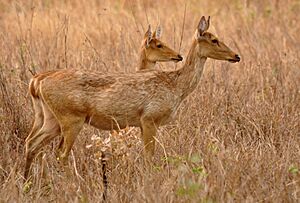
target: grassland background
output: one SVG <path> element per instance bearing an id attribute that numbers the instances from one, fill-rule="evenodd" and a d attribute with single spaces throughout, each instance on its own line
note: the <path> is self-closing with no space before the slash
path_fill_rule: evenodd
<path id="1" fill-rule="evenodd" d="M 163 28 L 162 40 L 181 53 L 186 56 L 198 21 L 202 15 L 208 15 L 212 17 L 210 30 L 241 56 L 242 60 L 237 64 L 208 60 L 199 86 L 181 106 L 175 121 L 166 126 L 160 128 L 157 138 L 158 143 L 152 169 L 145 166 L 141 152 L 142 146 L 139 129 L 133 129 L 120 135 L 111 136 L 111 146 L 113 155 L 108 162 L 108 202 L 297 202 L 300 198 L 300 59 L 300 0 L 223 0 L 180 0 L 176 1 L 162 0 L 143 1 L 131 0 L 101 1 L 92 0 L 88 1 L 73 0 L 17 1 L 0 0 L 0 7 L 0 202 L 100 202 L 103 192 L 101 164 L 97 156 L 108 133 L 86 126 L 78 137 L 68 162 L 74 174 L 68 178 L 58 171 L 54 151 L 57 144 L 57 140 L 48 144 L 39 165 L 37 160 L 33 166 L 33 184 L 31 190 L 25 194 L 22 177 L 24 161 L 24 141 L 30 130 L 33 119 L 33 111 L 27 89 L 28 83 L 33 73 L 62 68 L 77 68 L 104 71 L 134 72 L 137 65 L 140 42 L 149 22 L 155 27 L 159 20 Z M 156 67 L 170 70 L 181 67 L 182 63 L 164 63 Z M 182 33 L 185 4 L 186 12 L 184 28 Z M 46 178 L 42 179 L 42 174 L 46 174 Z"/>

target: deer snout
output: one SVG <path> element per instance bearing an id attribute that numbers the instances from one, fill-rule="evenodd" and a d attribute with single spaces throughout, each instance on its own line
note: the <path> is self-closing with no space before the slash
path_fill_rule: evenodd
<path id="1" fill-rule="evenodd" d="M 240 61 L 240 56 L 236 54 L 235 53 L 234 58 L 229 59 L 228 61 L 232 63 L 235 63 Z"/>
<path id="2" fill-rule="evenodd" d="M 182 56 L 178 54 L 179 61 L 182 61 L 183 59 L 183 57 Z"/>
<path id="3" fill-rule="evenodd" d="M 182 61 L 183 59 L 183 58 L 179 53 L 176 58 L 172 58 L 172 60 L 174 60 L 176 62 Z"/>

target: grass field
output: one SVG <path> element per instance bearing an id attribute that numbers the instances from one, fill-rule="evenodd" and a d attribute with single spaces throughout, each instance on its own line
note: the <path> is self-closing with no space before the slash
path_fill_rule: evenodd
<path id="1" fill-rule="evenodd" d="M 1 0 L 0 5 L 0 202 L 97 202 L 101 201 L 103 191 L 101 162 L 99 157 L 104 147 L 111 154 L 107 164 L 108 187 L 107 202 L 300 202 L 300 13 L 300 0 L 223 0 L 180 0 L 176 1 L 162 0 L 140 1 L 135 0 L 97 1 L 63 0 L 25 0 L 21 1 Z M 196 26 L 202 15 L 211 16 L 211 31 L 241 56 L 241 62 L 236 64 L 211 60 L 207 61 L 201 81 L 196 89 L 182 104 L 174 121 L 160 128 L 158 134 L 155 156 L 150 168 L 145 164 L 142 154 L 143 146 L 140 138 L 140 130 L 134 128 L 112 135 L 85 125 L 78 137 L 69 159 L 69 165 L 73 173 L 71 177 L 67 177 L 59 169 L 54 153 L 59 140 L 49 143 L 34 163 L 32 170 L 33 175 L 32 184 L 23 185 L 24 149 L 24 141 L 30 130 L 33 120 L 33 110 L 28 90 L 28 83 L 33 74 L 48 70 L 67 68 L 75 68 L 108 72 L 135 72 L 138 61 L 140 44 L 149 22 L 155 27 L 160 22 L 163 29 L 162 40 L 184 56 L 187 55 Z M 179 69 L 184 62 L 176 64 L 172 63 L 161 63 L 157 68 L 167 70 Z"/>

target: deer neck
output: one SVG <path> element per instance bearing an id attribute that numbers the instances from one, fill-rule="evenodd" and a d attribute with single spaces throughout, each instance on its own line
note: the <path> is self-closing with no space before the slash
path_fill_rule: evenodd
<path id="1" fill-rule="evenodd" d="M 140 60 L 138 70 L 153 69 L 155 67 L 156 63 L 156 62 L 149 61 L 146 57 L 146 55 L 144 51 L 142 50 L 140 54 Z"/>
<path id="2" fill-rule="evenodd" d="M 194 40 L 191 47 L 186 59 L 186 61 L 182 68 L 178 70 L 177 87 L 177 88 L 180 92 L 182 99 L 183 99 L 189 95 L 197 86 L 200 80 L 204 67 L 207 57 L 202 56 L 200 55 L 201 51 L 199 49 L 197 42 L 197 40 Z"/>

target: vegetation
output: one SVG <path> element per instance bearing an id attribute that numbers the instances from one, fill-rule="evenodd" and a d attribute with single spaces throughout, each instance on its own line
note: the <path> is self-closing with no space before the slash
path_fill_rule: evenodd
<path id="1" fill-rule="evenodd" d="M 71 0 L 20 1 L 2 0 L 0 6 L 0 202 L 100 202 L 103 192 L 101 154 L 107 153 L 108 202 L 297 202 L 300 198 L 300 59 L 300 24 L 300 0 L 253 1 L 243 0 L 206 1 L 202 0 L 181 0 L 175 1 L 161 0 L 143 1 L 131 0 L 99 1 L 93 0 L 89 1 Z M 72 176 L 67 176 L 59 166 L 55 157 L 55 150 L 59 142 L 59 138 L 47 146 L 33 164 L 33 177 L 31 182 L 23 184 L 24 150 L 24 141 L 30 130 L 33 120 L 33 110 L 28 92 L 28 83 L 33 74 L 48 70 L 67 68 L 94 69 L 107 72 L 135 72 L 138 65 L 139 47 L 149 22 L 154 26 L 160 22 L 163 29 L 162 40 L 186 57 L 197 24 L 202 15 L 211 16 L 211 31 L 240 55 L 242 60 L 238 64 L 208 60 L 199 86 L 181 106 L 175 120 L 168 125 L 161 127 L 156 138 L 157 146 L 154 159 L 150 167 L 144 161 L 139 129 L 131 128 L 116 132 L 100 131 L 88 126 L 81 131 L 69 159 Z M 173 70 L 180 67 L 182 63 L 162 63 L 156 68 Z"/>

